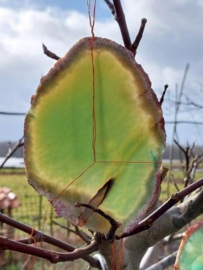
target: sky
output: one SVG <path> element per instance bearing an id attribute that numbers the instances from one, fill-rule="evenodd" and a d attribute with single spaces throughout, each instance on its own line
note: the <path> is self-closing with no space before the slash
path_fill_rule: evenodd
<path id="1" fill-rule="evenodd" d="M 41 77 L 46 74 L 56 61 L 43 55 L 42 42 L 52 51 L 61 57 L 80 39 L 90 35 L 90 28 L 87 13 L 86 0 L 4 0 L 0 0 L 0 111 L 9 112 L 27 112 L 30 107 L 30 98 L 35 92 Z M 166 122 L 174 120 L 175 105 L 174 103 L 176 91 L 180 91 L 181 84 L 186 64 L 190 65 L 186 79 L 182 97 L 182 104 L 179 111 L 178 120 L 187 121 L 203 122 L 203 109 L 197 109 L 188 103 L 194 102 L 203 105 L 203 0 L 172 0 L 168 1 L 156 0 L 121 0 L 125 14 L 132 41 L 136 36 L 142 18 L 147 18 L 147 23 L 143 38 L 137 52 L 136 61 L 143 66 L 152 83 L 152 87 L 159 99 L 166 83 L 170 85 L 163 106 L 163 113 Z M 95 35 L 111 39 L 123 45 L 118 26 L 104 0 L 97 0 Z M 0 114 L 0 141 L 15 141 L 23 136 L 24 116 L 6 116 Z M 192 143 L 203 145 L 203 125 L 179 124 L 177 128 L 178 136 L 181 144 Z M 173 125 L 166 123 L 167 143 L 171 143 Z"/>

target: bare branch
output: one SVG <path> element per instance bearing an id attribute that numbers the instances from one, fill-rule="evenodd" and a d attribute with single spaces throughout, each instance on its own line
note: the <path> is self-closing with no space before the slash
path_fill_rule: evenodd
<path id="1" fill-rule="evenodd" d="M 3 250 L 11 250 L 31 255 L 46 259 L 50 261 L 52 263 L 71 261 L 81 258 L 83 258 L 88 255 L 98 250 L 99 245 L 98 244 L 98 240 L 96 239 L 97 240 L 94 239 L 91 244 L 85 247 L 80 249 L 76 249 L 72 252 L 68 253 L 61 253 L 53 251 L 47 250 L 37 247 L 29 246 L 19 242 L 12 240 L 9 239 L 5 237 L 0 237 L 0 246 L 1 246 Z"/>
<path id="2" fill-rule="evenodd" d="M 96 208 L 91 205 L 77 202 L 76 204 L 75 202 L 75 206 L 78 207 L 85 207 L 91 209 L 93 212 L 97 213 L 103 217 L 108 220 L 111 225 L 111 227 L 109 231 L 106 235 L 107 236 L 105 236 L 107 240 L 113 239 L 116 231 L 120 225 L 121 224 L 116 221 L 110 216 L 106 214 L 101 210 Z"/>
<path id="3" fill-rule="evenodd" d="M 113 3 L 112 3 L 108 0 L 104 0 L 108 6 L 111 11 L 111 12 L 113 15 L 114 17 L 115 13 L 115 8 Z"/>
<path id="4" fill-rule="evenodd" d="M 80 230 L 79 229 L 76 225 L 75 230 L 73 230 L 65 226 L 64 226 L 57 222 L 53 220 L 52 219 L 52 223 L 59 226 L 64 229 L 66 229 L 66 230 L 75 234 L 79 236 L 82 240 L 88 244 L 91 242 L 91 237 L 85 233 Z"/>
<path id="5" fill-rule="evenodd" d="M 28 264 L 30 260 L 30 259 L 33 257 L 29 255 L 21 267 L 21 270 L 27 269 Z"/>
<path id="6" fill-rule="evenodd" d="M 174 141 L 181 151 L 184 153 L 185 157 L 185 177 L 184 179 L 185 185 L 184 187 L 188 186 L 188 184 L 193 182 L 193 178 L 197 167 L 197 162 L 196 164 L 197 157 L 192 160 L 191 165 L 190 164 L 191 157 L 193 156 L 193 150 L 195 145 L 194 144 L 190 147 L 188 146 L 184 149 L 174 138 Z"/>
<path id="7" fill-rule="evenodd" d="M 171 172 L 172 165 L 173 161 L 173 142 L 176 135 L 177 138 L 177 123 L 179 108 L 179 103 L 181 100 L 183 93 L 184 87 L 188 72 L 189 68 L 189 64 L 187 64 L 185 68 L 185 69 L 181 85 L 179 93 L 178 92 L 178 85 L 176 85 L 176 102 L 175 106 L 174 123 L 172 135 L 172 143 L 170 149 L 170 153 L 169 157 L 170 161 L 169 166 L 169 172 L 167 180 L 167 194 L 169 197 L 169 183 Z"/>
<path id="8" fill-rule="evenodd" d="M 75 227 L 76 233 L 77 235 L 81 237 L 81 239 L 83 239 L 88 245 L 91 241 L 91 239 L 89 235 L 85 233 L 80 230 L 79 229 L 77 226 Z"/>
<path id="9" fill-rule="evenodd" d="M 145 27 L 147 20 L 148 19 L 143 18 L 141 21 L 141 23 L 139 31 L 133 43 L 131 43 L 131 39 L 129 33 L 123 10 L 120 0 L 113 0 L 113 4 L 110 0 L 104 0 L 108 6 L 110 10 L 118 24 L 120 29 L 121 34 L 125 47 L 134 54 L 134 57 L 136 55 L 138 47 L 142 38 Z"/>
<path id="10" fill-rule="evenodd" d="M 25 113 L 12 112 L 8 112 L 0 111 L 0 114 L 3 115 L 17 116 L 24 116 L 27 114 Z"/>
<path id="11" fill-rule="evenodd" d="M 122 36 L 125 47 L 129 50 L 131 49 L 131 41 L 128 29 L 126 22 L 125 17 L 122 6 L 120 0 L 113 0 L 115 9 L 115 19 L 117 22 L 119 26 Z"/>
<path id="12" fill-rule="evenodd" d="M 203 178 L 202 178 L 197 181 L 193 183 L 187 187 L 180 191 L 175 194 L 172 195 L 170 199 L 169 199 L 162 205 L 147 217 L 145 219 L 138 223 L 137 227 L 136 227 L 129 233 L 124 233 L 120 236 L 116 236 L 116 239 L 119 239 L 131 236 L 145 230 L 149 229 L 156 220 L 161 216 L 168 210 L 178 202 L 180 201 L 186 196 L 191 193 L 195 190 L 199 188 L 203 185 Z"/>
<path id="13" fill-rule="evenodd" d="M 162 260 L 155 264 L 147 268 L 146 270 L 163 270 L 170 266 L 174 264 L 176 259 L 177 251 L 164 258 Z"/>
<path id="14" fill-rule="evenodd" d="M 48 49 L 44 44 L 42 44 L 43 48 L 44 54 L 53 59 L 58 60 L 61 58 L 54 53 L 49 50 Z"/>
<path id="15" fill-rule="evenodd" d="M 203 125 L 203 122 L 190 121 L 180 120 L 178 121 L 165 121 L 166 124 L 190 124 L 199 125 Z"/>
<path id="16" fill-rule="evenodd" d="M 186 150 L 174 139 L 175 144 L 178 146 L 185 155 L 187 154 Z"/>
<path id="17" fill-rule="evenodd" d="M 169 209 L 169 210 L 157 219 L 150 228 L 150 229 L 134 235 L 125 239 L 125 247 L 124 251 L 126 255 L 128 265 L 132 265 L 134 267 L 131 269 L 139 269 L 140 262 L 149 247 L 154 245 L 165 237 L 169 235 L 173 234 L 177 232 L 186 225 L 203 213 L 203 190 L 197 194 L 194 195 L 182 203 Z M 103 242 L 101 251 L 107 262 L 109 268 L 111 264 L 110 258 L 106 252 L 108 248 L 108 242 Z M 111 246 L 109 243 L 109 249 Z"/>
<path id="18" fill-rule="evenodd" d="M 181 101 L 180 103 L 179 101 L 179 105 L 192 106 L 197 107 L 197 109 L 203 109 L 203 105 L 198 104 L 192 101 L 185 102 Z M 168 101 L 170 101 L 170 102 L 175 104 L 176 102 L 173 100 L 169 99 Z"/>
<path id="19" fill-rule="evenodd" d="M 67 251 L 72 252 L 76 249 L 75 247 L 63 241 L 57 239 L 48 235 L 37 230 L 35 230 L 33 236 L 37 242 L 41 241 L 46 242 L 52 245 L 60 248 Z M 24 232 L 29 234 L 29 236 L 32 232 L 32 227 L 29 226 L 19 222 L 11 218 L 0 213 L 0 221 L 7 224 Z M 90 256 L 84 256 L 83 259 L 89 263 L 92 267 L 96 267 L 99 268 L 98 261 Z M 29 244 L 33 243 L 33 240 L 29 238 L 27 239 L 27 244 Z M 26 240 L 22 240 L 24 241 L 20 244 L 24 243 L 25 245 L 26 241 Z"/>
<path id="20" fill-rule="evenodd" d="M 173 174 L 171 174 L 171 178 L 175 187 L 178 192 L 180 191 L 180 190 L 177 184 Z"/>
<path id="21" fill-rule="evenodd" d="M 6 162 L 16 151 L 16 150 L 24 145 L 23 141 L 24 139 L 24 135 L 13 148 L 12 150 L 8 152 L 4 160 L 0 166 L 0 170 L 2 169 Z"/>
<path id="22" fill-rule="evenodd" d="M 139 46 L 140 42 L 142 38 L 146 23 L 147 23 L 147 19 L 145 18 L 144 17 L 141 21 L 141 23 L 139 31 L 136 37 L 134 42 L 133 42 L 131 46 L 131 50 L 134 55 L 136 55 L 138 46 Z"/>
<path id="23" fill-rule="evenodd" d="M 168 88 L 168 87 L 167 83 L 164 87 L 164 90 L 160 99 L 159 104 L 160 102 L 161 106 L 164 100 L 165 95 Z"/>
<path id="24" fill-rule="evenodd" d="M 173 222 L 174 226 L 178 229 L 180 229 L 187 224 L 200 215 L 203 211 L 203 191 L 201 191 L 195 195 L 191 198 L 186 201 L 187 206 L 181 215 L 173 217 Z M 184 210 L 184 206 L 182 207 Z M 181 208 L 181 203 L 180 206 Z M 183 204 L 184 205 L 184 201 Z"/>
<path id="25" fill-rule="evenodd" d="M 131 41 L 128 29 L 126 22 L 125 17 L 122 6 L 120 0 L 113 0 L 114 5 L 108 0 L 104 0 L 109 7 L 113 15 L 119 26 L 123 40 L 125 47 L 129 50 L 131 50 Z"/>

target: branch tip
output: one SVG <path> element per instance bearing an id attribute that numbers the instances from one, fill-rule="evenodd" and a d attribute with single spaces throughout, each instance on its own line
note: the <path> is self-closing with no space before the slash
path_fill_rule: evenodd
<path id="1" fill-rule="evenodd" d="M 54 53 L 49 50 L 48 49 L 42 42 L 42 46 L 44 54 L 51 58 L 55 60 L 59 60 L 61 58 L 58 56 Z"/>
<path id="2" fill-rule="evenodd" d="M 136 37 L 134 41 L 131 46 L 131 52 L 135 55 L 136 55 L 138 47 L 142 38 L 146 23 L 147 23 L 147 19 L 145 18 L 144 17 L 141 21 L 141 23 L 140 28 Z"/>
<path id="3" fill-rule="evenodd" d="M 169 86 L 167 83 L 165 86 L 164 84 L 164 90 L 161 97 L 159 102 L 161 106 L 162 104 L 163 103 L 166 92 Z"/>
<path id="4" fill-rule="evenodd" d="M 110 216 L 106 214 L 101 210 L 96 208 L 91 205 L 77 202 L 75 204 L 76 207 L 85 207 L 90 209 L 94 212 L 97 213 L 103 217 L 109 222 L 111 226 L 108 232 L 105 237 L 107 241 L 108 240 L 113 239 L 115 237 L 115 233 L 117 229 L 121 226 L 121 223 L 116 221 Z"/>

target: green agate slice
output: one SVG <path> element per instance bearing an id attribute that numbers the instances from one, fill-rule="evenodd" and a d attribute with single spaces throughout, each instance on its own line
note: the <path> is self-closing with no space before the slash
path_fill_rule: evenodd
<path id="1" fill-rule="evenodd" d="M 203 268 L 203 222 L 198 222 L 187 230 L 184 237 L 183 238 L 181 243 L 179 249 L 174 267 L 175 270 L 202 270 Z"/>
<path id="2" fill-rule="evenodd" d="M 35 188 L 37 192 L 45 196 L 50 200 L 59 216 L 66 218 L 74 225 L 85 226 L 92 230 L 100 232 L 107 232 L 110 226 L 104 218 L 83 207 L 79 208 L 74 207 L 76 202 L 87 203 L 99 208 L 122 224 L 118 232 L 130 231 L 142 218 L 157 199 L 160 186 L 160 177 L 159 173 L 163 151 L 165 146 L 165 133 L 161 107 L 152 89 L 148 76 L 135 61 L 132 53 L 120 45 L 110 40 L 94 37 L 94 50 L 93 50 L 95 74 L 95 101 L 93 97 L 93 78 L 91 52 L 91 38 L 85 38 L 81 40 L 62 58 L 55 65 L 41 80 L 36 93 L 31 102 L 31 108 L 26 116 L 25 125 L 25 162 L 28 181 Z M 94 145 L 94 129 L 96 136 L 96 141 Z M 93 114 L 95 114 L 95 123 L 93 123 Z M 60 196 L 56 197 L 67 186 Z"/>

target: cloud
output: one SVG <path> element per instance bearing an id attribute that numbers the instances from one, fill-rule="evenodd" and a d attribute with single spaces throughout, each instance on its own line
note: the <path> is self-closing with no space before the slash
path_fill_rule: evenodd
<path id="1" fill-rule="evenodd" d="M 42 42 L 59 56 L 63 56 L 73 44 L 83 37 L 90 36 L 90 30 L 88 18 L 85 14 L 74 10 L 61 9 L 60 7 L 49 7 L 37 9 L 26 0 L 26 6 L 16 9 L 9 5 L 0 7 L 0 50 L 1 54 L 0 77 L 1 82 L 0 91 L 0 110 L 27 111 L 29 108 L 30 97 L 35 91 L 41 76 L 47 73 L 49 69 L 53 66 L 54 60 L 50 59 L 43 55 L 42 48 Z M 201 26 L 203 22 L 202 14 L 203 4 L 202 0 L 176 0 L 166 1 L 156 0 L 152 1 L 148 0 L 137 0 L 135 5 L 134 0 L 123 0 L 123 5 L 129 27 L 132 40 L 135 38 L 142 18 L 146 17 L 148 20 L 143 38 L 140 45 L 136 59 L 144 68 L 149 75 L 152 82 L 153 88 L 159 95 L 163 89 L 164 84 L 168 83 L 173 94 L 176 82 L 180 85 L 186 63 L 190 61 L 191 67 L 188 76 L 185 90 L 189 93 L 196 91 L 200 88 L 198 83 L 203 83 L 202 77 L 203 63 L 202 58 L 203 36 L 203 29 Z M 114 20 L 109 10 L 103 7 L 100 12 L 108 12 L 109 16 L 102 20 L 96 19 L 95 34 L 98 36 L 109 38 L 121 44 L 122 40 L 117 24 Z M 10 138 L 18 139 L 14 132 L 10 132 Z M 1 118 L 2 125 L 6 126 L 7 122 Z M 0 141 L 4 139 L 6 135 L 0 134 Z M 22 126 L 21 126 L 16 134 L 22 132 Z M 196 113 L 196 119 L 200 115 Z M 0 5 L 4 2 L 1 0 Z"/>

